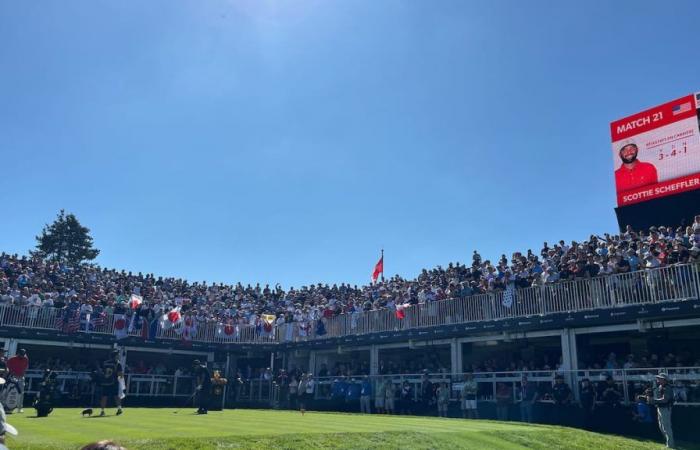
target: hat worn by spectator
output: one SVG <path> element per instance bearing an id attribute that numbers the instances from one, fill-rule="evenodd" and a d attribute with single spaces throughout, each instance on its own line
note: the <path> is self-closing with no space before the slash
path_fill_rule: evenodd
<path id="1" fill-rule="evenodd" d="M 662 379 L 668 381 L 668 375 L 664 373 L 660 373 L 656 375 L 655 378 L 660 379 Z"/>

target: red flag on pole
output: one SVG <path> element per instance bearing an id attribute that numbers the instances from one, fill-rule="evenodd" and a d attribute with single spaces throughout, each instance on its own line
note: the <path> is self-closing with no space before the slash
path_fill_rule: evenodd
<path id="1" fill-rule="evenodd" d="M 376 282 L 378 278 L 380 273 L 383 274 L 383 251 L 379 261 L 376 263 L 372 276 L 372 282 Z"/>

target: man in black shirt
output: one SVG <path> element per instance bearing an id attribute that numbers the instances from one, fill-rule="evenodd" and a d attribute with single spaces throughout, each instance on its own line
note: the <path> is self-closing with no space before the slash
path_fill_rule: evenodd
<path id="1" fill-rule="evenodd" d="M 195 412 L 198 414 L 207 414 L 209 398 L 209 394 L 211 386 L 211 375 L 208 368 L 198 360 L 193 360 L 193 367 L 196 383 L 196 389 L 198 410 Z"/>
<path id="2" fill-rule="evenodd" d="M 584 277 L 588 278 L 592 278 L 597 276 L 600 270 L 600 266 L 595 263 L 594 255 L 589 253 L 587 261 L 583 268 Z"/>
<path id="3" fill-rule="evenodd" d="M 421 381 L 420 391 L 423 410 L 424 413 L 427 413 L 429 409 L 434 396 L 433 383 L 429 380 L 428 371 L 424 370 Z"/>
<path id="4" fill-rule="evenodd" d="M 580 401 L 584 416 L 584 428 L 588 429 L 592 429 L 593 412 L 595 408 L 597 394 L 595 389 L 588 378 L 584 378 L 581 383 L 580 390 Z"/>
<path id="5" fill-rule="evenodd" d="M 123 376 L 123 369 L 119 359 L 119 350 L 113 350 L 110 355 L 110 358 L 103 362 L 99 379 L 99 383 L 101 388 L 101 399 L 100 403 L 101 409 L 100 416 L 105 416 L 105 410 L 109 396 L 114 397 L 117 408 L 116 415 L 122 415 L 121 399 L 119 389 L 119 378 Z"/>
<path id="6" fill-rule="evenodd" d="M 562 424 L 567 422 L 569 406 L 573 397 L 570 387 L 564 382 L 564 377 L 560 374 L 555 375 L 555 383 L 552 388 L 552 395 L 554 402 L 555 423 Z"/>
<path id="7" fill-rule="evenodd" d="M 618 389 L 616 385 L 612 376 L 608 375 L 606 378 L 606 383 L 601 397 L 606 407 L 613 409 L 619 407 L 622 399 L 622 394 Z"/>

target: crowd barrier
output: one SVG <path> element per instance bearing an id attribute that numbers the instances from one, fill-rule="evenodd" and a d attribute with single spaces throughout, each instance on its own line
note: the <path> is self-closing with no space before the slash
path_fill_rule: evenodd
<path id="1" fill-rule="evenodd" d="M 700 264 L 687 264 L 566 282 L 560 282 L 527 288 L 493 292 L 465 297 L 407 306 L 402 309 L 402 315 L 397 313 L 395 308 L 346 314 L 324 319 L 323 334 L 318 334 L 318 327 L 311 327 L 307 332 L 294 323 L 282 325 L 278 331 L 279 338 L 284 341 L 300 341 L 420 328 L 504 319 L 521 318 L 558 313 L 566 313 L 607 308 L 615 308 L 638 304 L 680 301 L 699 298 L 700 284 Z"/>
<path id="2" fill-rule="evenodd" d="M 538 388 L 540 402 L 551 402 L 551 387 L 557 374 L 563 375 L 577 400 L 580 383 L 586 377 L 602 392 L 608 376 L 612 377 L 616 388 L 620 395 L 620 404 L 631 405 L 646 388 L 654 386 L 655 375 L 661 372 L 668 374 L 677 405 L 688 406 L 700 406 L 700 367 L 673 367 L 669 368 L 648 368 L 557 371 L 476 372 L 471 375 L 477 384 L 477 402 L 495 403 L 498 384 L 506 383 L 512 396 L 509 403 L 516 404 L 521 401 L 521 383 L 524 377 Z M 373 395 L 370 401 L 374 402 L 379 385 L 390 386 L 398 400 L 400 387 L 406 382 L 411 386 L 411 401 L 417 404 L 422 401 L 421 386 L 425 375 L 435 387 L 443 384 L 449 389 L 451 402 L 459 402 L 461 389 L 467 374 L 430 373 L 426 374 L 396 374 L 369 376 L 316 377 L 313 399 L 320 402 L 338 400 L 348 404 L 359 400 L 360 386 L 365 379 L 371 382 Z M 236 380 L 230 377 L 227 389 L 228 399 L 232 404 L 253 403 L 267 407 L 293 407 L 295 399 L 288 386 L 279 386 L 275 380 L 258 379 Z M 127 397 L 190 397 L 194 391 L 194 379 L 190 376 L 181 376 L 131 373 L 125 375 Z M 57 385 L 64 398 L 94 396 L 96 387 L 91 381 L 90 373 L 77 371 L 57 371 Z M 25 377 L 25 390 L 27 394 L 37 394 L 44 372 L 37 370 L 29 370 Z"/>
<path id="3" fill-rule="evenodd" d="M 299 323 L 289 323 L 274 327 L 268 332 L 253 325 L 222 324 L 215 321 L 200 322 L 185 332 L 184 325 L 167 329 L 159 327 L 153 336 L 149 327 L 136 327 L 111 315 L 67 317 L 65 311 L 49 307 L 26 307 L 0 305 L 0 326 L 63 331 L 67 333 L 94 333 L 142 337 L 146 339 L 183 340 L 211 343 L 233 343 L 262 344 L 310 340 L 447 325 L 573 312 L 641 304 L 681 301 L 700 298 L 700 264 L 685 264 L 620 274 L 550 284 L 520 289 L 512 289 L 401 307 L 402 314 L 397 314 L 396 308 L 357 312 L 321 319 L 323 333 L 316 320 L 302 328 Z M 118 321 L 121 328 L 114 329 Z"/>
<path id="4" fill-rule="evenodd" d="M 620 395 L 620 403 L 627 405 L 634 403 L 638 395 L 642 394 L 646 388 L 654 386 L 656 374 L 663 372 L 668 374 L 676 399 L 676 404 L 688 406 L 700 406 L 700 367 L 675 367 L 671 368 L 643 368 L 625 369 L 558 371 L 474 372 L 472 376 L 477 385 L 477 401 L 495 403 L 497 386 L 501 383 L 507 384 L 511 393 L 510 403 L 514 404 L 521 401 L 521 382 L 525 376 L 530 383 L 537 385 L 540 402 L 551 402 L 551 387 L 557 374 L 562 375 L 571 388 L 575 399 L 578 400 L 579 387 L 582 380 L 587 377 L 598 389 L 610 375 Z M 405 381 L 412 387 L 412 402 L 421 402 L 421 384 L 423 380 L 423 374 L 389 374 L 391 375 L 365 376 L 316 377 L 315 400 L 333 400 L 334 393 L 343 392 L 347 400 L 359 400 L 359 387 L 364 379 L 369 379 L 374 394 L 381 383 L 391 386 L 395 391 L 398 399 L 398 391 Z M 460 392 L 467 374 L 429 373 L 426 378 L 436 387 L 444 383 L 449 389 L 451 401 L 456 402 L 460 400 Z M 341 390 L 333 386 L 339 382 L 347 385 Z"/>
<path id="5" fill-rule="evenodd" d="M 130 373 L 125 375 L 126 395 L 134 397 L 190 397 L 194 391 L 194 379 L 190 376 L 180 376 Z M 96 386 L 92 381 L 90 372 L 80 371 L 55 371 L 57 387 L 64 397 L 77 396 L 75 397 L 92 396 L 95 392 Z M 38 393 L 44 374 L 42 370 L 28 370 L 25 376 L 25 393 L 34 395 Z"/>

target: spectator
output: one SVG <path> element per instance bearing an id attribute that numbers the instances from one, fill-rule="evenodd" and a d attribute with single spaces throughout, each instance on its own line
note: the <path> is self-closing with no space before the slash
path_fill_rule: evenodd
<path id="1" fill-rule="evenodd" d="M 569 408 L 573 398 L 573 394 L 569 386 L 564 381 L 564 377 L 560 374 L 555 375 L 555 382 L 552 388 L 552 395 L 554 402 L 554 406 L 555 423 L 561 424 L 565 424 L 568 422 Z"/>
<path id="2" fill-rule="evenodd" d="M 583 410 L 584 428 L 591 429 L 593 424 L 594 411 L 596 406 L 597 394 L 595 389 L 588 378 L 584 378 L 581 382 L 580 391 L 580 403 Z"/>
<path id="3" fill-rule="evenodd" d="M 507 421 L 509 418 L 509 409 L 512 402 L 512 390 L 509 384 L 501 382 L 497 384 L 496 393 L 496 401 L 497 419 L 503 421 Z"/>
<path id="4" fill-rule="evenodd" d="M 360 405 L 361 413 L 371 414 L 371 409 L 372 387 L 371 382 L 368 376 L 364 376 L 361 386 L 360 399 Z"/>
<path id="5" fill-rule="evenodd" d="M 473 372 L 467 372 L 460 392 L 461 407 L 463 418 L 478 419 L 477 398 L 477 384 L 473 377 Z"/>
<path id="6" fill-rule="evenodd" d="M 450 391 L 447 383 L 443 382 L 439 386 L 436 393 L 437 398 L 438 414 L 439 417 L 447 417 L 448 408 L 449 404 L 450 396 Z"/>
<path id="7" fill-rule="evenodd" d="M 538 400 L 539 394 L 535 385 L 530 384 L 526 376 L 522 378 L 520 392 L 521 399 L 520 403 L 521 421 L 531 423 L 533 422 L 533 405 Z"/>
<path id="8" fill-rule="evenodd" d="M 387 414 L 395 414 L 395 400 L 396 394 L 394 384 L 390 381 L 388 381 L 385 387 L 385 408 Z"/>

